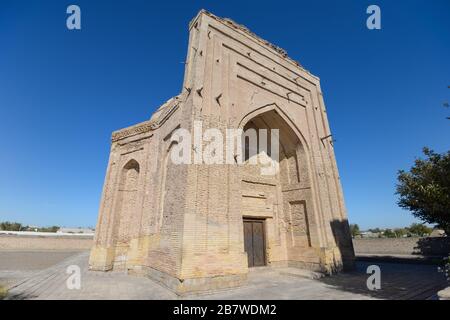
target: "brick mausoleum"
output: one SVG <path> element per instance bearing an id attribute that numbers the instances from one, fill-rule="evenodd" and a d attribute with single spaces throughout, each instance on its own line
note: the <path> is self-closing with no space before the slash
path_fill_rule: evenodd
<path id="1" fill-rule="evenodd" d="M 243 26 L 228 19 L 223 19 L 202 10 L 190 23 L 189 45 L 182 93 L 163 104 L 148 121 L 114 132 L 94 243 L 90 258 L 90 270 L 126 270 L 130 273 L 145 275 L 160 282 L 178 293 L 212 289 L 239 285 L 245 282 L 249 268 L 259 266 L 304 268 L 325 272 L 338 271 L 353 264 L 354 255 L 334 151 L 319 79 L 287 56 L 285 51 L 258 37 Z M 202 121 L 203 130 L 216 127 L 225 133 L 226 128 L 279 129 L 279 172 L 274 175 L 261 175 L 259 165 L 245 164 L 173 164 L 169 154 L 176 144 L 171 137 L 178 127 L 193 131 L 194 121 Z"/>

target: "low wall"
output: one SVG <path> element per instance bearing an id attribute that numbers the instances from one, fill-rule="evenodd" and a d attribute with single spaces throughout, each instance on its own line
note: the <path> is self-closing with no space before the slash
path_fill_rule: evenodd
<path id="1" fill-rule="evenodd" d="M 450 254 L 450 237 L 441 238 L 440 236 L 435 238 L 381 238 L 353 239 L 353 243 L 356 255 L 368 255 L 372 254 L 383 255 L 412 255 L 435 256 L 444 256 Z M 0 250 L 89 250 L 93 244 L 93 236 L 61 236 L 57 237 L 45 236 L 32 236 L 8 235 L 0 234 Z"/>
<path id="2" fill-rule="evenodd" d="M 411 238 L 377 238 L 357 239 L 353 239 L 353 243 L 356 255 L 366 255 L 370 254 L 385 255 L 411 255 L 434 256 L 444 256 L 450 254 L 450 237 L 417 238 Z"/>
<path id="3" fill-rule="evenodd" d="M 0 234 L 0 250 L 87 250 L 91 248 L 93 244 L 93 236 L 61 236 L 57 237 L 51 236 L 36 236 L 8 235 Z"/>

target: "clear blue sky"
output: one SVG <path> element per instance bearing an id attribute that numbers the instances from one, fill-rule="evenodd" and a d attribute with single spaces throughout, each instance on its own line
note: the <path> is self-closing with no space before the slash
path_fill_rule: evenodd
<path id="1" fill-rule="evenodd" d="M 148 119 L 157 106 L 181 90 L 188 37 L 188 22 L 202 8 L 245 25 L 257 34 L 287 50 L 289 55 L 321 78 L 331 128 L 336 140 L 335 147 L 350 222 L 359 224 L 362 228 L 405 226 L 414 221 L 412 215 L 396 206 L 395 186 L 397 169 L 409 167 L 424 145 L 442 153 L 450 148 L 450 111 L 441 106 L 443 102 L 450 99 L 450 14 L 450 1 L 289 1 L 158 1 L 2 1 L 0 6 L 0 134 L 2 141 L 0 156 L 0 220 L 12 220 L 37 225 L 95 226 L 103 181 L 106 168 L 112 131 Z M 80 5 L 82 13 L 82 31 L 69 31 L 66 27 L 66 7 L 71 4 Z M 382 31 L 371 31 L 366 28 L 366 7 L 371 4 L 380 5 L 382 15 Z"/>

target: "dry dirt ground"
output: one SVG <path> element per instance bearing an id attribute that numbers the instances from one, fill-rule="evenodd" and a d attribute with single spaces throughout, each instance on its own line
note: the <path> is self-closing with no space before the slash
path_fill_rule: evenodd
<path id="1" fill-rule="evenodd" d="M 356 271 L 314 280 L 291 273 L 268 268 L 255 268 L 250 272 L 247 285 L 237 288 L 181 297 L 177 296 L 161 285 L 149 279 L 130 276 L 124 273 L 112 272 L 88 272 L 88 251 L 10 250 L 2 250 L 0 254 L 0 284 L 9 287 L 7 299 L 254 299 L 258 300 L 271 299 L 435 299 L 438 291 L 446 286 L 446 282 L 442 274 L 437 272 L 437 266 L 411 263 L 358 262 Z M 381 291 L 368 291 L 366 284 L 367 277 L 366 270 L 369 264 L 378 264 L 381 269 Z M 67 284 L 68 274 L 66 268 L 71 265 L 78 265 L 81 271 L 81 289 L 68 289 Z"/>

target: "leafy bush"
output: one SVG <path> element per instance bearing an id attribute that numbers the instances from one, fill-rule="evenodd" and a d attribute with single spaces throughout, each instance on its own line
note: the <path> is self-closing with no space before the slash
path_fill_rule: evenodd
<path id="1" fill-rule="evenodd" d="M 0 300 L 5 298 L 7 294 L 7 292 L 6 288 L 5 288 L 0 285 Z"/>
<path id="2" fill-rule="evenodd" d="M 448 281 L 450 282 L 450 256 L 449 256 L 443 259 L 443 266 L 442 266 L 438 268 L 439 272 L 443 272 L 444 273 L 447 280 Z"/>

